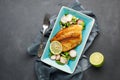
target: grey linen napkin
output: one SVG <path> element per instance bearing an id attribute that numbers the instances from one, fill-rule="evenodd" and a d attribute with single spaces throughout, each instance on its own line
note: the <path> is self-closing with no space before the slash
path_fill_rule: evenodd
<path id="1" fill-rule="evenodd" d="M 83 54 L 79 61 L 77 66 L 73 74 L 69 74 L 59 70 L 40 61 L 40 59 L 37 59 L 35 62 L 35 70 L 38 80 L 81 80 L 83 74 L 83 70 L 84 71 L 90 67 L 90 65 L 88 59 L 84 54 L 85 52 L 90 46 L 98 34 L 99 33 L 98 24 L 97 19 L 96 21 L 96 16 L 90 11 L 85 10 L 81 4 L 76 0 L 77 1 L 75 1 L 70 4 L 68 4 L 68 8 L 69 7 L 73 9 L 77 10 L 85 14 L 94 18 L 95 18 L 95 23 L 93 28 L 87 41 L 86 45 L 84 49 Z M 38 50 L 41 37 L 42 33 L 41 35 L 41 31 L 37 36 L 35 40 L 30 47 L 29 46 L 27 50 L 29 55 L 37 55 L 37 52 Z M 45 45 L 49 36 L 53 26 L 56 19 L 56 15 L 55 15 L 51 17 L 50 20 L 50 27 L 46 33 L 45 38 L 47 39 L 43 41 L 45 42 L 44 43 Z"/>

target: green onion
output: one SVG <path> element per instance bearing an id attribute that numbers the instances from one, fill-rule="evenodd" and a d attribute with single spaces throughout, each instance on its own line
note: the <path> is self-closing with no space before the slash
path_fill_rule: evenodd
<path id="1" fill-rule="evenodd" d="M 64 15 L 67 16 L 69 14 L 67 13 Z"/>
<path id="2" fill-rule="evenodd" d="M 69 21 L 66 25 L 68 28 L 70 25 Z"/>
<path id="3" fill-rule="evenodd" d="M 70 60 L 74 60 L 73 61 L 77 58 L 76 57 L 72 58 L 71 56 L 70 59 Z"/>

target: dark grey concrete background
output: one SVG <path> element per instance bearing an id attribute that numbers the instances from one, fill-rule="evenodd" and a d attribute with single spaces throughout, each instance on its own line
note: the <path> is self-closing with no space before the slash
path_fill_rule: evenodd
<path id="1" fill-rule="evenodd" d="M 36 80 L 35 72 L 34 71 L 34 62 L 35 58 L 27 55 L 26 52 L 27 47 L 31 44 L 34 39 L 39 31 L 40 27 L 41 27 L 43 18 L 45 13 L 47 12 L 51 14 L 55 14 L 59 12 L 60 6 L 57 5 L 65 5 L 70 1 L 66 0 L 64 4 L 61 4 L 61 0 L 0 0 L 0 80 Z M 120 0 L 80 0 L 80 1 L 84 7 L 88 10 L 92 10 L 96 15 L 98 19 L 100 27 L 100 34 L 97 38 L 93 44 L 85 54 L 89 57 L 90 54 L 95 51 L 99 51 L 103 53 L 105 57 L 105 63 L 103 67 L 98 69 L 97 69 L 93 67 L 89 68 L 88 70 L 84 72 L 84 76 L 82 80 L 120 80 L 120 47 L 119 43 L 120 39 L 119 34 L 120 36 Z"/>

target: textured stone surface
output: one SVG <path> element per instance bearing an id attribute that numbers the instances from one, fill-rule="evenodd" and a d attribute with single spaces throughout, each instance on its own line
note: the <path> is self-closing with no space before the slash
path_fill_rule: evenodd
<path id="1" fill-rule="evenodd" d="M 34 63 L 35 57 L 27 56 L 26 51 L 27 47 L 31 44 L 34 39 L 39 31 L 40 27 L 41 27 L 43 18 L 45 13 L 47 12 L 51 14 L 57 14 L 59 10 L 61 5 L 67 5 L 67 0 L 65 0 L 65 3 L 63 4 L 57 0 L 7 0 L 0 0 L 0 80 L 36 80 L 36 78 L 34 70 Z M 120 75 L 119 77 L 120 71 L 120 61 L 120 47 L 119 43 L 120 39 L 119 35 L 120 35 L 120 7 L 120 1 L 118 0 L 80 0 L 80 1 L 84 7 L 88 10 L 92 10 L 96 15 L 98 19 L 100 27 L 100 34 L 95 41 L 88 51 L 87 50 L 86 55 L 89 57 L 90 54 L 95 51 L 99 51 L 103 53 L 105 57 L 105 63 L 103 67 L 102 68 L 96 69 L 92 67 L 85 71 L 84 74 L 83 80 L 120 80 Z"/>

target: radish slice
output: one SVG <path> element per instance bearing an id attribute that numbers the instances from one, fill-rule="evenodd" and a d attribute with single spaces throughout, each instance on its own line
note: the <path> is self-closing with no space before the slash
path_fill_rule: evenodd
<path id="1" fill-rule="evenodd" d="M 60 55 L 57 55 L 56 58 L 56 60 L 60 60 Z"/>
<path id="2" fill-rule="evenodd" d="M 51 58 L 53 60 L 57 59 L 56 58 L 56 55 L 52 55 Z"/>
<path id="3" fill-rule="evenodd" d="M 72 57 L 73 58 L 77 56 L 77 54 L 75 50 L 70 50 L 69 54 L 71 58 Z"/>
<path id="4" fill-rule="evenodd" d="M 67 63 L 67 59 L 63 57 L 60 57 L 60 62 L 64 64 Z"/>
<path id="5" fill-rule="evenodd" d="M 73 16 L 70 14 L 66 15 L 67 16 L 64 15 L 61 19 L 62 24 L 63 23 L 67 23 L 67 22 L 71 21 Z"/>

